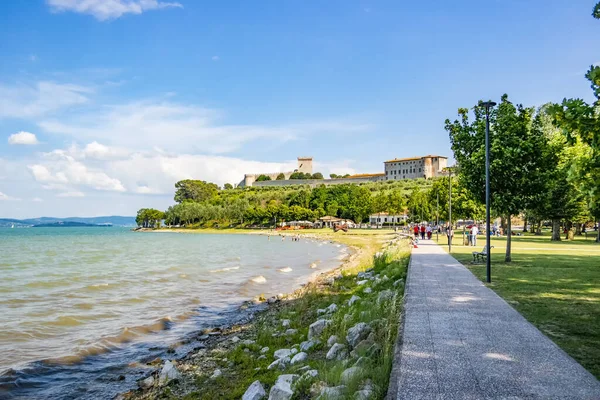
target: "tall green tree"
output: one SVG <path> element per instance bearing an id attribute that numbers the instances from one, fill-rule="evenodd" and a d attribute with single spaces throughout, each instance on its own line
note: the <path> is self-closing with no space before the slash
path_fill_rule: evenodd
<path id="1" fill-rule="evenodd" d="M 589 205 L 590 212 L 596 221 L 600 224 L 600 66 L 592 65 L 585 76 L 590 82 L 593 93 L 596 100 L 590 104 L 581 99 L 564 99 L 560 105 L 555 105 L 551 108 L 554 118 L 554 122 L 563 132 L 570 143 L 580 142 L 590 147 L 590 156 L 581 159 L 577 169 L 580 184 L 587 198 Z M 600 20 L 600 2 L 594 8 L 592 16 Z M 600 242 L 599 234 L 596 242 Z"/>
<path id="2" fill-rule="evenodd" d="M 270 176 L 262 174 L 258 176 L 256 180 L 258 182 L 267 181 L 271 181 L 271 180 Z"/>
<path id="3" fill-rule="evenodd" d="M 175 184 L 176 191 L 174 199 L 176 202 L 181 203 L 185 201 L 191 201 L 200 202 L 209 201 L 215 198 L 218 194 L 218 186 L 213 183 L 209 183 L 205 181 L 197 180 L 182 180 Z"/>
<path id="4" fill-rule="evenodd" d="M 538 130 L 532 129 L 534 110 L 510 102 L 507 95 L 503 95 L 499 106 L 490 113 L 490 174 L 491 206 L 498 214 L 506 216 L 508 223 L 507 241 L 505 261 L 511 262 L 511 241 L 512 231 L 510 221 L 512 217 L 518 214 L 540 199 L 543 191 L 544 178 L 542 160 L 536 150 L 543 145 L 544 138 Z M 469 110 L 463 108 L 459 109 L 460 120 L 446 120 L 445 127 L 449 133 L 453 152 L 460 169 L 459 177 L 461 185 L 468 189 L 480 203 L 485 203 L 485 110 L 480 104 L 473 108 L 475 119 L 469 122 Z"/>

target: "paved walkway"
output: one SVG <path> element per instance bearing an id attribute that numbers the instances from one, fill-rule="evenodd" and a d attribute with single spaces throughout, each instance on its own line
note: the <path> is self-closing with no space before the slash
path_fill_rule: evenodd
<path id="1" fill-rule="evenodd" d="M 600 382 L 491 290 L 487 288 L 463 266 L 433 242 L 423 241 L 413 251 L 407 282 L 402 343 L 397 352 L 389 397 L 399 399 L 588 399 L 600 400 Z"/>

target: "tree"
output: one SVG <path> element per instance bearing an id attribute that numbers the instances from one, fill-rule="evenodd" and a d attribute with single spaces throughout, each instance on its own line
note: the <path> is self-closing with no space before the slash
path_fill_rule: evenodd
<path id="1" fill-rule="evenodd" d="M 266 181 L 271 181 L 271 177 L 263 174 L 262 174 L 258 176 L 256 180 L 257 182 Z"/>
<path id="2" fill-rule="evenodd" d="M 181 203 L 185 201 L 190 201 L 201 202 L 208 201 L 214 198 L 218 195 L 218 185 L 199 180 L 182 180 L 175 184 L 176 191 L 174 199 L 176 202 Z"/>
<path id="3" fill-rule="evenodd" d="M 301 172 L 297 172 L 297 171 L 291 174 L 289 179 L 291 180 L 295 180 L 306 179 L 305 176 L 305 174 Z"/>
<path id="4" fill-rule="evenodd" d="M 225 183 L 224 185 L 224 189 L 227 190 L 229 190 L 233 189 L 233 185 L 229 183 Z"/>
<path id="5" fill-rule="evenodd" d="M 283 173 L 279 173 L 276 178 L 276 180 L 285 180 L 285 175 Z"/>
<path id="6" fill-rule="evenodd" d="M 317 172 L 312 175 L 311 179 L 324 179 L 323 175 L 321 174 L 323 173 Z"/>
<path id="7" fill-rule="evenodd" d="M 528 208 L 541 198 L 544 188 L 543 159 L 539 157 L 537 149 L 543 146 L 544 138 L 539 129 L 532 129 L 534 110 L 520 105 L 513 105 L 508 99 L 508 95 L 503 95 L 498 108 L 492 111 L 490 117 L 490 173 L 491 207 L 498 214 L 506 216 L 508 223 L 507 241 L 505 261 L 511 262 L 511 217 Z M 460 120 L 446 120 L 445 129 L 449 132 L 453 153 L 460 169 L 459 178 L 461 184 L 481 203 L 485 203 L 485 110 L 480 104 L 473 109 L 475 118 L 470 124 L 467 109 L 463 108 L 459 109 Z"/>
<path id="8" fill-rule="evenodd" d="M 579 183 L 587 199 L 590 212 L 596 221 L 600 224 L 600 66 L 592 65 L 585 76 L 590 81 L 592 90 L 596 100 L 593 104 L 589 104 L 581 99 L 564 99 L 560 105 L 554 105 L 549 109 L 553 116 L 555 125 L 561 129 L 570 144 L 579 142 L 589 147 L 589 157 L 582 157 L 576 169 Z M 592 16 L 600 20 L 600 1 L 594 8 Z M 600 242 L 599 234 L 596 242 Z"/>
<path id="9" fill-rule="evenodd" d="M 429 200 L 426 192 L 417 187 L 411 193 L 409 197 L 407 207 L 411 216 L 411 220 L 414 222 L 421 222 L 430 219 L 431 215 L 431 204 Z"/>
<path id="10" fill-rule="evenodd" d="M 332 173 L 329 175 L 331 179 L 336 179 L 340 177 L 339 175 Z"/>
<path id="11" fill-rule="evenodd" d="M 165 213 L 159 210 L 153 209 L 141 208 L 137 213 L 136 218 L 136 222 L 138 226 L 145 228 L 159 228 L 162 220 L 165 219 Z"/>

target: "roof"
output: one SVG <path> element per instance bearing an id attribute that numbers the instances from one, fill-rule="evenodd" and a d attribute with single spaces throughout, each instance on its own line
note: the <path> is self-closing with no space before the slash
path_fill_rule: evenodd
<path id="1" fill-rule="evenodd" d="M 343 219 L 331 216 L 325 216 L 320 218 L 319 219 L 319 220 L 324 221 L 340 221 Z"/>
<path id="2" fill-rule="evenodd" d="M 398 159 L 398 158 L 392 160 L 384 161 L 384 163 L 399 162 L 416 160 L 420 160 L 424 158 L 442 158 L 446 159 L 448 158 L 444 156 L 434 155 L 425 155 L 427 156 L 415 157 L 402 158 Z"/>
<path id="3" fill-rule="evenodd" d="M 358 174 L 352 175 L 346 178 L 365 178 L 372 177 L 383 176 L 386 174 L 382 173 L 366 173 L 362 174 Z"/>

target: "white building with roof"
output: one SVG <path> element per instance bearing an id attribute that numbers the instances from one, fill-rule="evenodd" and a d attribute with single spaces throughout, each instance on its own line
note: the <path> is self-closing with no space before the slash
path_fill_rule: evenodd
<path id="1" fill-rule="evenodd" d="M 428 155 L 421 157 L 404 158 L 389 160 L 384 162 L 384 175 L 383 180 L 391 180 L 412 179 L 423 178 L 428 179 L 442 175 L 443 169 L 447 167 L 447 157 L 435 155 Z"/>

